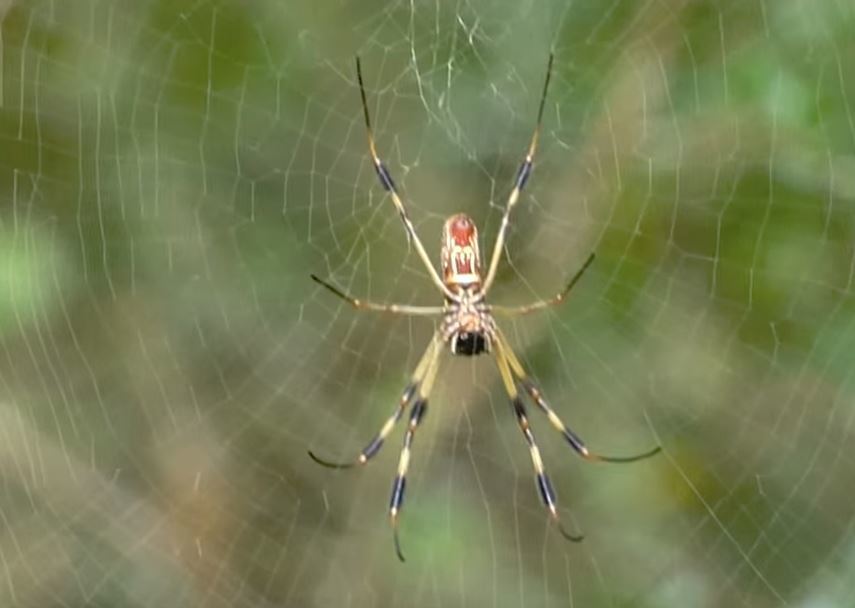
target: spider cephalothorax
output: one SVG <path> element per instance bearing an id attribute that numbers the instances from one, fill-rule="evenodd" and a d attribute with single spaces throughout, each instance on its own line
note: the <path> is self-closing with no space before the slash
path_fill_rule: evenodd
<path id="1" fill-rule="evenodd" d="M 356 65 L 370 152 L 375 170 L 382 185 L 389 193 L 411 241 L 435 285 L 444 296 L 444 306 L 419 306 L 375 303 L 356 299 L 314 275 L 313 279 L 358 309 L 379 311 L 407 315 L 441 316 L 441 324 L 420 360 L 394 411 L 377 434 L 363 449 L 354 462 L 341 464 L 329 462 L 309 453 L 314 460 L 325 466 L 340 468 L 367 463 L 380 449 L 396 423 L 411 403 L 409 420 L 392 489 L 389 510 L 397 556 L 403 561 L 397 534 L 398 515 L 403 504 L 412 440 L 427 408 L 428 398 L 437 373 L 444 344 L 456 355 L 494 354 L 502 381 L 510 399 L 516 420 L 529 448 L 538 491 L 550 517 L 565 538 L 578 542 L 582 537 L 568 533 L 560 522 L 555 492 L 544 467 L 520 392 L 527 395 L 580 456 L 591 461 L 630 462 L 651 456 L 661 450 L 658 446 L 644 453 L 627 457 L 602 456 L 589 450 L 579 436 L 567 427 L 546 401 L 541 391 L 529 377 L 494 319 L 494 314 L 516 316 L 560 304 L 594 259 L 592 253 L 562 291 L 552 298 L 523 306 L 511 307 L 488 305 L 485 298 L 495 277 L 505 240 L 510 214 L 531 174 L 551 71 L 552 59 L 550 55 L 536 126 L 524 160 L 520 167 L 506 205 L 486 276 L 482 279 L 477 229 L 472 219 L 463 214 L 453 215 L 444 223 L 441 256 L 441 277 L 434 267 L 412 224 L 392 178 L 376 151 L 358 57 Z"/>
<path id="2" fill-rule="evenodd" d="M 444 315 L 440 332 L 444 342 L 448 343 L 452 354 L 468 356 L 491 352 L 496 333 L 496 323 L 488 307 L 483 301 L 483 296 L 476 292 L 467 290 L 462 293 L 460 301 L 447 303 L 447 311 Z"/>

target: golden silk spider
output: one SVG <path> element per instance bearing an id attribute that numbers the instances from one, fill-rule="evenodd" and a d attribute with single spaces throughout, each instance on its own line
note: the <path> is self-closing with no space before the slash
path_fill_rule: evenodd
<path id="1" fill-rule="evenodd" d="M 413 226 L 390 173 L 377 154 L 368 108 L 359 58 L 356 58 L 356 70 L 368 139 L 368 147 L 376 173 L 383 187 L 389 194 L 400 216 L 407 234 L 434 283 L 444 296 L 443 306 L 419 306 L 377 303 L 357 299 L 313 274 L 312 279 L 357 309 L 408 315 L 441 317 L 441 324 L 420 360 L 393 413 L 352 463 L 335 463 L 320 458 L 309 450 L 310 457 L 321 465 L 333 468 L 346 468 L 367 463 L 379 450 L 408 405 L 412 403 L 396 475 L 392 488 L 389 510 L 395 548 L 398 558 L 404 562 L 397 531 L 398 518 L 403 504 L 411 447 L 415 432 L 426 411 L 429 395 L 438 371 L 440 357 L 446 344 L 453 355 L 473 356 L 484 353 L 493 354 L 519 426 L 529 447 L 538 491 L 551 519 L 564 537 L 572 541 L 580 541 L 584 537 L 569 533 L 560 521 L 554 488 L 547 474 L 520 395 L 520 389 L 534 402 L 577 454 L 589 461 L 628 463 L 653 456 L 661 450 L 660 445 L 638 455 L 621 457 L 599 455 L 588 449 L 582 439 L 563 422 L 547 402 L 539 388 L 528 376 L 495 320 L 494 314 L 510 317 L 526 314 L 561 303 L 594 260 L 593 252 L 562 291 L 552 298 L 517 307 L 506 307 L 487 304 L 486 296 L 495 278 L 509 223 L 509 217 L 532 171 L 554 56 L 550 54 L 534 131 L 525 157 L 518 171 L 506 205 L 486 275 L 482 279 L 477 229 L 473 219 L 462 213 L 448 217 L 443 226 L 441 256 L 441 276 L 434 267 Z"/>

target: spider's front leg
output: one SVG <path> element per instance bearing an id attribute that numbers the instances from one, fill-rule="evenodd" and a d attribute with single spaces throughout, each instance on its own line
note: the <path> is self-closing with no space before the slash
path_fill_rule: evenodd
<path id="1" fill-rule="evenodd" d="M 389 509 L 390 521 L 393 532 L 393 539 L 396 553 L 400 561 L 405 561 L 400 545 L 398 534 L 398 518 L 403 505 L 406 483 L 406 476 L 410 460 L 411 445 L 416 431 L 426 412 L 429 395 L 438 371 L 440 358 L 442 350 L 440 342 L 431 358 L 424 379 L 419 388 L 417 397 L 411 410 L 408 429 L 405 434 L 398 464 L 397 474 L 394 480 L 391 495 Z"/>
<path id="2" fill-rule="evenodd" d="M 407 405 L 416 394 L 417 390 L 422 386 L 428 369 L 441 351 L 442 341 L 440 335 L 436 334 L 425 351 L 404 391 L 394 412 L 386 421 L 378 433 L 366 446 L 360 453 L 355 462 L 335 463 L 319 457 L 309 450 L 308 454 L 317 463 L 327 467 L 341 469 L 366 464 L 379 451 L 387 437 L 401 417 Z"/>
<path id="3" fill-rule="evenodd" d="M 572 448 L 581 456 L 587 460 L 592 461 L 618 463 L 627 463 L 649 458 L 662 450 L 661 446 L 657 446 L 645 452 L 630 456 L 608 456 L 599 454 L 589 450 L 582 439 L 564 423 L 546 401 L 541 391 L 527 375 L 519 360 L 507 342 L 505 336 L 497 329 L 497 343 L 501 345 L 501 349 L 506 355 L 508 364 L 521 385 L 540 409 L 544 412 L 551 424 L 561 433 Z"/>
<path id="4" fill-rule="evenodd" d="M 583 540 L 583 536 L 569 533 L 561 523 L 558 511 L 556 494 L 544 467 L 541 455 L 527 417 L 524 404 L 518 393 L 509 365 L 504 346 L 498 334 L 495 341 L 496 348 L 495 357 L 504 385 L 512 404 L 517 421 L 529 447 L 532 463 L 535 471 L 537 487 L 541 498 L 548 511 L 552 520 L 563 536 L 570 541 L 577 542 Z"/>
<path id="5" fill-rule="evenodd" d="M 410 382 L 405 389 L 394 413 L 387 420 L 379 432 L 360 453 L 355 462 L 341 463 L 334 463 L 318 457 L 310 449 L 309 456 L 316 462 L 329 468 L 350 468 L 357 464 L 364 465 L 379 451 L 395 424 L 401 417 L 407 404 L 415 397 L 410 414 L 408 427 L 404 437 L 403 446 L 400 454 L 397 473 L 393 483 L 389 507 L 390 521 L 393 531 L 393 537 L 396 554 L 400 560 L 405 561 L 400 546 L 397 528 L 399 515 L 403 504 L 412 443 L 416 430 L 426 411 L 429 395 L 438 371 L 440 356 L 443 351 L 443 340 L 441 334 L 437 332 L 426 350 L 415 371 Z"/>

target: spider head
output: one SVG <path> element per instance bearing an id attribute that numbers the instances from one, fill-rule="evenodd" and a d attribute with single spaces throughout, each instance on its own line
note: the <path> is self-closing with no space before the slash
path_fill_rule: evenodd
<path id="1" fill-rule="evenodd" d="M 451 350 L 454 355 L 471 356 L 489 352 L 489 342 L 484 333 L 468 332 L 459 332 L 452 337 Z"/>
<path id="2" fill-rule="evenodd" d="M 468 288 L 481 282 L 477 228 L 473 220 L 463 213 L 453 215 L 446 220 L 443 228 L 441 258 L 442 271 L 445 283 L 450 286 Z"/>
<path id="3" fill-rule="evenodd" d="M 487 309 L 483 308 L 483 300 L 464 298 L 461 302 L 450 305 L 444 319 L 443 334 L 448 342 L 453 355 L 471 356 L 491 352 L 491 345 L 497 331 L 493 317 Z M 465 296 L 472 294 L 465 288 L 461 288 L 460 292 Z"/>

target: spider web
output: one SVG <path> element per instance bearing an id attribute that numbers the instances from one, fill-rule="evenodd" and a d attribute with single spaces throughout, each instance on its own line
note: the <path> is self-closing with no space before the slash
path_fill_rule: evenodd
<path id="1" fill-rule="evenodd" d="M 2 214 L 0 218 L 0 466 L 0 604 L 17 606 L 324 606 L 467 605 L 848 606 L 854 592 L 853 423 L 855 124 L 853 7 L 840 0 L 425 3 L 14 2 L 1 5 L 0 73 Z M 536 167 L 515 214 L 491 302 L 520 304 L 554 295 L 593 250 L 597 259 L 562 308 L 502 324 L 520 358 L 565 421 L 598 452 L 629 455 L 661 442 L 663 454 L 632 465 L 590 465 L 577 458 L 533 407 L 530 417 L 568 527 L 586 534 L 583 544 L 566 543 L 549 524 L 534 487 L 530 459 L 490 357 L 446 359 L 415 442 L 400 530 L 407 564 L 395 560 L 386 512 L 403 427 L 364 470 L 331 472 L 309 461 L 307 447 L 334 460 L 353 458 L 390 414 L 433 329 L 431 321 L 356 312 L 308 279 L 315 272 L 363 299 L 429 304 L 440 301 L 369 164 L 352 56 L 361 55 L 379 148 L 403 193 L 418 232 L 435 259 L 442 219 L 462 210 L 479 222 L 482 251 L 490 251 L 510 185 L 529 139 L 549 50 L 557 56 Z"/>

